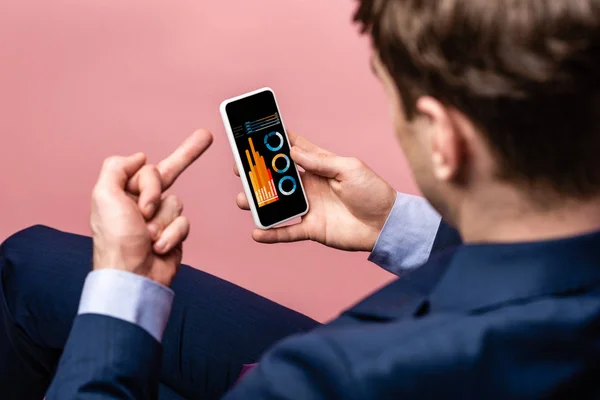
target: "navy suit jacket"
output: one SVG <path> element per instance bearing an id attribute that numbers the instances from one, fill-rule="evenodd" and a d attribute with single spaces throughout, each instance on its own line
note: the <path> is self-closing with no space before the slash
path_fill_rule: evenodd
<path id="1" fill-rule="evenodd" d="M 598 397 L 600 385 L 596 384 L 600 363 L 600 232 L 583 236 L 536 243 L 462 246 L 435 254 L 427 264 L 378 291 L 344 313 L 337 319 L 309 333 L 286 339 L 265 354 L 258 367 L 248 375 L 227 395 L 226 399 L 331 399 L 470 398 L 474 399 Z M 128 323 L 100 316 L 78 316 L 48 397 L 58 399 L 81 398 L 152 398 L 156 394 L 160 347 L 146 332 Z M 452 229 L 442 225 L 435 242 L 436 249 L 456 243 L 458 236 Z"/>

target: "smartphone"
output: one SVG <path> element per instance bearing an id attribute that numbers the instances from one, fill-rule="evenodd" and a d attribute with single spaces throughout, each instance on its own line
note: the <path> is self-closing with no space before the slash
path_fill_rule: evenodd
<path id="1" fill-rule="evenodd" d="M 290 155 L 290 144 L 273 90 L 269 88 L 264 88 L 223 101 L 220 106 L 220 111 L 233 153 L 256 226 L 262 229 L 267 229 L 308 213 L 309 205 L 298 170 Z"/>

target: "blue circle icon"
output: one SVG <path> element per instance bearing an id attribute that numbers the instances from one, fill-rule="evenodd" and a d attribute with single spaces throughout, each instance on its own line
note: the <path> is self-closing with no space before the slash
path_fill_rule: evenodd
<path id="1" fill-rule="evenodd" d="M 294 193 L 296 189 L 297 185 L 295 180 L 293 177 L 289 176 L 285 176 L 279 181 L 278 185 L 279 191 L 284 195 L 288 196 Z M 288 191 L 284 191 L 282 187 L 282 183 L 287 180 L 291 181 L 293 185 L 292 189 Z"/>
<path id="2" fill-rule="evenodd" d="M 264 143 L 265 145 L 269 150 L 274 152 L 279 150 L 283 147 L 284 141 L 283 136 L 278 132 L 274 131 L 269 133 L 264 137 Z M 279 138 L 280 142 L 278 146 L 276 147 L 271 146 L 268 142 L 268 139 L 272 136 L 276 136 Z"/>

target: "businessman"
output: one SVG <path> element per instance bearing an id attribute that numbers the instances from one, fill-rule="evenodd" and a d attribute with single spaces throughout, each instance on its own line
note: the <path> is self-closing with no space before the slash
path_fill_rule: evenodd
<path id="1" fill-rule="evenodd" d="M 456 0 L 452 1 L 362 0 L 355 17 L 373 40 L 373 68 L 387 93 L 397 135 L 422 192 L 440 214 L 458 230 L 466 244 L 434 255 L 422 266 L 358 303 L 332 322 L 281 341 L 265 352 L 258 366 L 240 380 L 225 397 L 233 399 L 493 398 L 598 397 L 596 381 L 600 356 L 600 250 L 600 123 L 597 111 L 600 101 L 600 4 L 594 0 L 508 1 Z M 152 308 L 167 309 L 172 293 L 163 284 L 170 282 L 176 263 L 149 268 L 136 268 L 166 249 L 156 245 L 166 229 L 139 242 L 139 251 L 129 251 L 122 235 L 106 244 L 108 225 L 97 224 L 94 237 L 96 268 L 86 280 L 77 316 L 47 397 L 52 398 L 117 398 L 151 397 L 157 391 L 160 350 L 158 343 L 168 312 L 151 323 L 120 316 L 110 302 L 97 302 L 108 286 L 131 292 L 152 278 L 152 301 L 140 298 L 133 306 L 143 316 Z M 332 195 L 365 228 L 359 242 L 373 245 L 373 225 L 384 235 L 388 225 L 370 224 L 340 194 L 346 176 L 338 167 L 364 169 L 358 162 L 344 159 L 307 143 L 294 145 L 292 157 L 328 189 L 320 193 Z M 307 218 L 296 228 L 254 234 L 255 239 L 267 242 L 312 239 L 345 249 L 347 236 L 330 239 L 328 226 Z M 104 200 L 126 197 L 140 233 L 151 218 L 142 199 L 147 191 L 132 167 Z M 183 228 L 167 243 L 175 248 L 186 232 Z M 105 221 L 101 206 L 92 214 L 92 220 Z M 157 166 L 152 187 L 165 178 Z M 382 204 L 381 197 L 373 197 L 373 209 Z M 138 204 L 125 195 L 139 193 Z M 104 252 L 126 255 L 102 257 Z M 442 223 L 438 232 L 451 231 Z M 175 366 L 183 371 L 185 362 Z"/>
<path id="2" fill-rule="evenodd" d="M 174 181 L 211 143 L 212 135 L 201 129 L 192 135 L 171 155 L 155 166 L 145 164 L 143 155 L 108 158 L 94 193 L 92 224 L 95 240 L 38 226 L 15 234 L 0 246 L 0 399 L 42 399 L 54 375 L 60 356 L 78 365 L 74 368 L 60 367 L 63 374 L 47 397 L 65 399 L 90 395 L 107 396 L 92 383 L 79 379 L 97 368 L 113 371 L 112 362 L 117 362 L 124 377 L 141 376 L 159 363 L 146 352 L 162 343 L 162 366 L 159 377 L 153 376 L 150 389 L 142 379 L 136 388 L 120 387 L 114 396 L 129 398 L 154 397 L 158 386 L 159 399 L 218 399 L 238 380 L 248 364 L 255 363 L 266 349 L 285 337 L 317 327 L 317 322 L 232 284 L 187 266 L 181 266 L 171 285 L 174 295 L 151 279 L 137 279 L 123 270 L 150 277 L 163 285 L 169 283 L 180 259 L 179 246 L 189 226 L 181 215 L 183 206 L 177 196 L 162 194 Z M 367 166 L 353 158 L 339 157 L 316 146 L 301 136 L 290 133 L 290 140 L 296 147 L 305 149 L 304 158 L 296 160 L 306 169 L 303 178 L 312 209 L 300 225 L 265 232 L 257 230 L 253 235 L 257 241 L 268 242 L 312 239 L 328 246 L 350 251 L 371 251 L 370 260 L 400 276 L 424 262 L 430 254 L 461 241 L 456 232 L 440 222 L 440 217 L 423 198 L 397 193 Z M 237 201 L 244 210 L 249 205 L 241 193 Z M 123 360 L 106 359 L 107 353 L 123 355 Z M 138 167 L 125 188 L 122 181 Z M 75 326 L 66 350 L 65 345 L 75 320 Z M 145 260 L 131 262 L 132 254 Z M 95 270 L 89 275 L 92 259 Z M 334 172 L 337 179 L 326 178 Z"/>
<path id="3" fill-rule="evenodd" d="M 238 380 L 245 364 L 255 363 L 265 350 L 284 337 L 318 327 L 317 322 L 225 281 L 183 265 L 171 284 L 175 296 L 164 287 L 172 279 L 181 256 L 179 244 L 185 237 L 188 228 L 179 198 L 161 193 L 211 144 L 211 134 L 201 129 L 192 135 L 172 154 L 155 167 L 145 164 L 143 154 L 108 158 L 94 191 L 92 226 L 95 234 L 93 245 L 90 239 L 38 226 L 17 233 L 0 247 L 1 298 L 0 345 L 0 392 L 3 399 L 39 399 L 45 394 L 63 352 L 63 361 L 78 365 L 72 369 L 65 365 L 47 397 L 64 399 L 93 395 L 110 397 L 93 383 L 80 380 L 92 370 L 114 371 L 116 362 L 123 377 L 141 377 L 158 365 L 158 343 L 162 342 L 162 369 L 158 378 L 153 371 L 149 388 L 145 379 L 136 379 L 137 385 L 107 389 L 118 398 L 154 398 L 158 385 L 159 399 L 218 399 Z M 266 242 L 312 239 L 333 247 L 350 251 L 372 251 L 370 257 L 373 262 L 399 275 L 410 270 L 427 259 L 429 254 L 461 241 L 455 231 L 440 223 L 440 216 L 421 198 L 397 193 L 370 169 L 356 159 L 337 156 L 318 147 L 299 135 L 290 133 L 290 140 L 296 147 L 305 149 L 304 159 L 297 159 L 306 170 L 303 179 L 313 208 L 300 225 L 266 232 L 256 230 L 255 239 Z M 247 209 L 246 199 L 240 194 L 237 198 L 241 208 Z M 66 351 L 64 346 L 75 319 L 75 324 Z M 105 358 L 110 354 L 123 356 L 122 360 Z M 122 270 L 153 278 L 141 279 Z M 325 177 L 334 171 L 338 177 L 334 180 Z M 95 271 L 88 275 L 92 258 Z M 328 162 L 320 164 L 325 154 Z"/>

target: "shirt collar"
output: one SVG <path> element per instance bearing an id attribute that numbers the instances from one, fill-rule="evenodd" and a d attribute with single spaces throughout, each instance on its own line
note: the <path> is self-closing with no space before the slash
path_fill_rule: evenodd
<path id="1" fill-rule="evenodd" d="M 556 240 L 526 243 L 465 245 L 456 250 L 448 264 L 444 274 L 428 296 L 432 312 L 456 310 L 475 310 L 496 306 L 511 301 L 553 294 L 564 294 L 588 289 L 600 285 L 600 231 L 584 235 Z"/>

